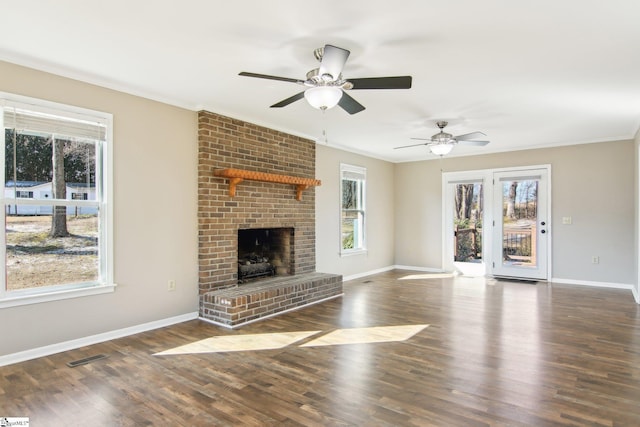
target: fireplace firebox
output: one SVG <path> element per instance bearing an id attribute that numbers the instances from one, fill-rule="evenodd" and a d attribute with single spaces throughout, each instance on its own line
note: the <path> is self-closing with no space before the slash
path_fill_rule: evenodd
<path id="1" fill-rule="evenodd" d="M 294 233 L 294 228 L 257 228 L 253 229 L 238 229 L 238 283 L 243 283 L 269 276 L 279 276 L 291 274 L 291 266 L 293 245 L 292 241 Z"/>

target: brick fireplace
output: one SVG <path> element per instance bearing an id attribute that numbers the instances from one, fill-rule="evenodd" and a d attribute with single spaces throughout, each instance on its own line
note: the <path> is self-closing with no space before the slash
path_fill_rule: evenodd
<path id="1" fill-rule="evenodd" d="M 340 295 L 342 291 L 342 276 L 315 273 L 315 191 L 312 185 L 300 193 L 295 186 L 280 183 L 245 180 L 235 184 L 235 196 L 230 195 L 230 179 L 215 176 L 214 171 L 224 169 L 242 170 L 304 178 L 315 178 L 315 143 L 309 140 L 202 110 L 198 117 L 198 201 L 200 317 L 227 326 L 234 326 L 266 316 Z M 267 230 L 287 230 L 286 266 L 282 265 L 283 260 L 277 260 L 280 275 L 260 280 L 253 279 L 239 284 L 239 251 L 247 251 L 238 245 L 244 230 Z"/>
<path id="2" fill-rule="evenodd" d="M 244 283 L 267 276 L 283 276 L 290 275 L 292 255 L 292 242 L 294 235 L 294 228 L 252 228 L 252 229 L 238 229 L 238 284 Z"/>

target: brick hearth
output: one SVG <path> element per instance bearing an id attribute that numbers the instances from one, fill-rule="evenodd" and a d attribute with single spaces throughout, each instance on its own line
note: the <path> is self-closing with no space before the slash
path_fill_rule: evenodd
<path id="1" fill-rule="evenodd" d="M 203 302 L 204 318 L 213 322 L 226 326 L 235 327 L 269 316 L 336 297 L 342 295 L 342 276 L 320 273 L 310 273 L 301 275 L 278 277 L 261 280 L 247 285 L 210 292 L 203 295 Z"/>
<path id="2" fill-rule="evenodd" d="M 315 179 L 315 142 L 306 139 L 209 112 L 201 111 L 198 118 L 199 123 L 198 194 L 200 315 L 206 319 L 226 324 L 220 320 L 227 309 L 214 315 L 210 304 L 223 289 L 242 293 L 246 289 L 245 297 L 250 295 L 249 283 L 238 286 L 238 250 L 237 229 L 266 228 L 293 228 L 290 269 L 291 276 L 276 276 L 268 281 L 283 281 L 282 286 L 271 283 L 277 289 L 291 289 L 296 280 L 300 282 L 283 308 L 274 306 L 260 314 L 259 317 L 317 301 L 315 285 L 308 285 L 308 275 L 315 272 L 315 187 L 311 186 L 300 193 L 300 200 L 296 200 L 298 194 L 295 186 L 280 183 L 244 180 L 235 186 L 235 197 L 229 196 L 229 178 L 214 176 L 214 171 L 222 169 L 237 169 L 311 179 Z M 340 284 L 319 300 L 342 294 L 342 279 L 338 275 Z M 302 303 L 296 299 L 301 297 L 300 292 L 309 294 L 303 297 Z M 242 318 L 257 316 L 253 313 Z"/>

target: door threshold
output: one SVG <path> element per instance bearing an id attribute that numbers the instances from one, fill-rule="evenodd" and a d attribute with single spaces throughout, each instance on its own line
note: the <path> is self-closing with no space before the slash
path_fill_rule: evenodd
<path id="1" fill-rule="evenodd" d="M 531 283 L 536 283 L 540 281 L 540 280 L 541 279 L 516 277 L 508 276 L 492 275 L 491 277 L 495 279 L 514 282 Z"/>

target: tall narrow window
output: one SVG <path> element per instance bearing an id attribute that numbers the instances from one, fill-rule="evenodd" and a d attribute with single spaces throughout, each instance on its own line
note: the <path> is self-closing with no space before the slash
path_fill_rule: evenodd
<path id="1" fill-rule="evenodd" d="M 111 286 L 113 282 L 110 253 L 110 184 L 109 186 L 111 115 L 43 101 L 0 93 L 0 120 L 3 130 L 1 138 L 3 201 L 4 209 L 0 214 L 5 224 L 5 233 L 0 234 L 3 272 L 0 276 L 0 306 L 4 306 L 3 301 L 27 300 L 39 295 L 63 294 L 67 296 L 74 296 L 72 291 Z"/>
<path id="2" fill-rule="evenodd" d="M 341 237 L 341 254 L 345 255 L 362 252 L 366 250 L 365 227 L 365 198 L 366 168 L 344 164 L 340 164 L 341 182 L 341 225 L 340 229 Z"/>

